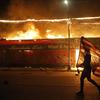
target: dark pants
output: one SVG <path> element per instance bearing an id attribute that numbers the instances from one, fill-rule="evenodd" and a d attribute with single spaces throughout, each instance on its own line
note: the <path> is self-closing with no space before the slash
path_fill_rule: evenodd
<path id="1" fill-rule="evenodd" d="M 99 85 L 92 79 L 91 78 L 91 69 L 84 69 L 81 76 L 80 81 L 80 91 L 83 92 L 84 84 L 84 79 L 87 78 L 87 80 L 97 87 L 98 89 Z"/>

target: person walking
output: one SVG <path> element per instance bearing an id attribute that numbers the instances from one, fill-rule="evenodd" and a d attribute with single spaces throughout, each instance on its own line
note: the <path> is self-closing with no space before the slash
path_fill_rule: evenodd
<path id="1" fill-rule="evenodd" d="M 100 85 L 99 85 L 92 79 L 91 78 L 91 69 L 92 71 L 91 63 L 91 59 L 90 48 L 87 47 L 82 40 L 81 38 L 81 42 L 84 50 L 84 60 L 82 64 L 80 65 L 84 67 L 84 68 L 81 75 L 80 80 L 80 91 L 76 93 L 76 94 L 80 96 L 84 96 L 84 79 L 87 78 L 87 80 L 97 87 L 99 94 L 100 92 Z M 76 66 L 79 67 L 81 66 Z"/>

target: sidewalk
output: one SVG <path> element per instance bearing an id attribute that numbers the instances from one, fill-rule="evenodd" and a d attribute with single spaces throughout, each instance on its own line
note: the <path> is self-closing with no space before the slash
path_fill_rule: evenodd
<path id="1" fill-rule="evenodd" d="M 85 81 L 85 85 L 84 92 L 85 90 L 85 95 L 84 97 L 80 97 L 76 96 L 76 93 L 79 89 L 79 82 L 80 76 L 75 76 L 75 72 L 60 71 L 48 70 L 14 70 L 0 70 L 0 98 L 3 98 L 0 100 L 98 100 L 100 99 L 100 95 L 95 87 L 87 81 Z M 92 76 L 95 81 L 100 84 L 100 77 L 98 77 Z"/>

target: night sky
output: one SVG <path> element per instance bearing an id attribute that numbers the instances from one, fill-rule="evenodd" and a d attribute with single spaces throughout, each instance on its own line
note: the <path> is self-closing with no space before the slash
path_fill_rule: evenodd
<path id="1" fill-rule="evenodd" d="M 0 19 L 6 18 L 7 19 L 21 19 L 25 18 L 23 19 L 30 18 L 64 18 L 68 16 L 73 17 L 77 17 L 94 16 L 100 16 L 100 10 L 99 12 L 100 6 L 100 0 L 68 0 L 70 1 L 68 7 L 62 2 L 65 0 L 0 0 Z"/>

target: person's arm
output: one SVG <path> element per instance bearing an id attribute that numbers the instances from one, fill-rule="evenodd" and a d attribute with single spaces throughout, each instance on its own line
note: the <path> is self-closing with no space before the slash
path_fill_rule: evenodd
<path id="1" fill-rule="evenodd" d="M 83 65 L 84 63 L 81 64 L 77 65 L 76 64 L 77 72 L 79 75 L 80 73 L 79 67 L 82 67 L 83 69 Z"/>

